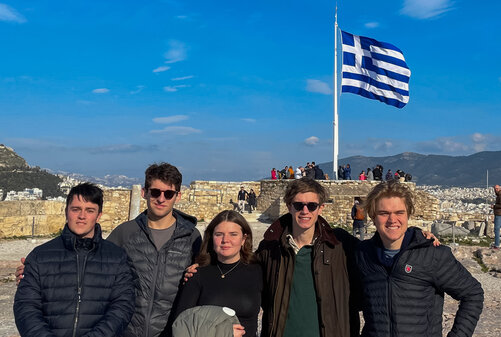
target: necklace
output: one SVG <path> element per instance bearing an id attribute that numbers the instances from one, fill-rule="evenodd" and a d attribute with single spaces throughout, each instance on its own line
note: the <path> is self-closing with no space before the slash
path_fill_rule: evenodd
<path id="1" fill-rule="evenodd" d="M 236 264 L 236 265 L 231 268 L 231 269 L 224 273 L 223 272 L 220 267 L 218 263 L 216 264 L 221 274 L 221 278 L 223 278 L 224 279 L 226 275 L 230 273 L 232 271 L 239 265 L 240 261 L 240 259 Z"/>

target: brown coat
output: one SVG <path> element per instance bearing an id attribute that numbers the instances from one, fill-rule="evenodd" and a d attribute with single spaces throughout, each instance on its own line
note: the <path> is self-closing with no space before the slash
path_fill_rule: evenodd
<path id="1" fill-rule="evenodd" d="M 320 216 L 316 224 L 316 239 L 314 244 L 313 267 L 314 279 L 317 297 L 321 337 L 341 337 L 358 336 L 359 326 L 358 305 L 359 299 L 355 298 L 361 289 L 358 285 L 358 276 L 354 267 L 354 250 L 359 241 L 342 229 L 331 229 L 329 224 Z M 286 235 L 291 232 L 292 224 L 292 218 L 291 214 L 286 214 L 270 226 L 259 246 L 256 255 L 263 269 L 264 287 L 262 306 L 264 312 L 261 337 L 282 337 L 285 327 L 296 254 L 287 242 Z M 356 291 L 350 292 L 350 279 L 352 288 L 356 287 Z"/>

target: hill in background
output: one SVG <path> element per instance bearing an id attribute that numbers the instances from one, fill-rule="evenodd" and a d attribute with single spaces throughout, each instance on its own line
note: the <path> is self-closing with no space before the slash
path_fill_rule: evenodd
<path id="1" fill-rule="evenodd" d="M 27 188 L 39 188 L 43 190 L 43 198 L 51 197 L 64 196 L 64 195 L 59 189 L 58 185 L 63 179 L 37 167 L 30 167 L 23 158 L 16 154 L 13 149 L 0 144 L 0 189 L 3 189 L 4 194 L 12 190 L 17 191 L 21 191 Z M 0 200 L 2 200 L 2 196 L 0 194 Z"/>
<path id="2" fill-rule="evenodd" d="M 486 187 L 486 181 L 487 169 L 489 176 L 489 186 L 496 183 L 501 184 L 501 151 L 484 151 L 472 155 L 465 156 L 425 155 L 409 152 L 387 157 L 374 157 L 354 156 L 345 158 L 338 160 L 339 165 L 345 165 L 349 163 L 352 169 L 352 180 L 358 179 L 358 176 L 362 170 L 366 171 L 368 167 L 372 168 L 379 164 L 383 166 L 384 170 L 383 177 L 390 168 L 393 173 L 398 169 L 408 172 L 413 175 L 413 181 L 420 185 L 435 185 L 465 187 Z M 320 164 L 321 169 L 330 176 L 332 175 L 332 162 L 328 162 Z"/>

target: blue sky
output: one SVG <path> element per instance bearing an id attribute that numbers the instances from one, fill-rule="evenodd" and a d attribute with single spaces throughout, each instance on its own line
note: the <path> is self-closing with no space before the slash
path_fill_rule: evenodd
<path id="1" fill-rule="evenodd" d="M 326 162 L 332 160 L 334 1 L 159 1 L 72 1 L 40 0 L 0 1 L 0 142 L 13 148 L 31 165 L 101 177 L 107 174 L 124 174 L 131 177 L 142 177 L 147 166 L 154 162 L 166 161 L 180 167 L 186 184 L 193 179 L 230 180 L 251 180 L 268 176 L 272 167 L 304 165 L 307 161 Z M 367 1 L 338 1 L 338 23 L 342 30 L 394 44 L 402 50 L 411 71 L 409 103 L 402 110 L 352 94 L 340 95 L 340 158 L 354 155 L 385 156 L 410 151 L 425 154 L 467 155 L 480 151 L 501 149 L 501 63 L 499 59 L 501 44 L 501 1 L 430 0 Z"/>

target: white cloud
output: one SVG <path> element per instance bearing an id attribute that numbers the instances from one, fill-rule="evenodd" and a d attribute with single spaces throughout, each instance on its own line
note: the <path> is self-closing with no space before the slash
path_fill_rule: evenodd
<path id="1" fill-rule="evenodd" d="M 317 145 L 319 141 L 319 138 L 315 136 L 311 136 L 311 137 L 305 139 L 304 141 L 306 145 L 313 146 Z"/>
<path id="2" fill-rule="evenodd" d="M 451 10 L 453 3 L 451 0 L 405 0 L 404 5 L 400 12 L 400 13 L 414 18 L 421 19 L 428 19 L 439 15 Z"/>
<path id="3" fill-rule="evenodd" d="M 176 123 L 181 121 L 186 120 L 190 117 L 186 115 L 172 115 L 174 116 L 162 117 L 158 117 L 153 119 L 153 122 L 159 124 L 169 124 Z"/>
<path id="4" fill-rule="evenodd" d="M 13 8 L 5 4 L 0 4 L 0 21 L 13 22 L 20 23 L 24 23 L 27 21 L 25 17 L 19 13 Z"/>
<path id="5" fill-rule="evenodd" d="M 319 80 L 313 79 L 307 79 L 306 91 L 328 95 L 332 94 L 332 90 L 331 89 L 327 83 Z"/>
<path id="6" fill-rule="evenodd" d="M 486 140 L 486 136 L 480 133 L 473 133 L 471 137 L 474 142 L 479 143 L 477 142 L 482 142 Z"/>
<path id="7" fill-rule="evenodd" d="M 93 92 L 91 93 L 100 94 L 108 93 L 110 90 L 106 88 L 98 88 L 91 91 Z"/>
<path id="8" fill-rule="evenodd" d="M 374 140 L 371 144 L 372 148 L 376 151 L 383 152 L 387 152 L 393 149 L 394 147 L 394 145 L 392 141 L 388 140 Z"/>
<path id="9" fill-rule="evenodd" d="M 132 95 L 140 93 L 145 87 L 144 85 L 140 85 L 135 87 L 138 89 L 131 91 L 130 90 L 130 94 L 134 94 Z"/>
<path id="10" fill-rule="evenodd" d="M 179 88 L 185 88 L 190 86 L 188 85 L 177 85 L 175 86 L 166 86 L 162 89 L 164 89 L 164 91 L 169 92 L 177 92 Z"/>
<path id="11" fill-rule="evenodd" d="M 170 40 L 169 43 L 169 49 L 164 55 L 165 59 L 166 59 L 165 63 L 174 63 L 182 61 L 186 59 L 187 48 L 185 44 L 182 42 L 175 40 Z"/>
<path id="12" fill-rule="evenodd" d="M 174 78 L 170 79 L 173 81 L 178 81 L 190 79 L 194 77 L 193 75 L 188 75 L 190 76 L 186 76 Z"/>
<path id="13" fill-rule="evenodd" d="M 367 28 L 371 28 L 370 29 L 379 27 L 379 23 L 377 22 L 368 22 L 363 25 Z"/>
<path id="14" fill-rule="evenodd" d="M 159 130 L 155 130 L 149 131 L 152 133 L 162 133 L 180 135 L 188 135 L 202 132 L 201 130 L 190 127 L 180 126 L 168 126 L 170 127 L 166 127 L 163 129 Z"/>
<path id="15" fill-rule="evenodd" d="M 249 118 L 243 118 L 240 120 L 250 123 L 255 123 L 256 121 L 255 119 Z"/>
<path id="16" fill-rule="evenodd" d="M 153 71 L 153 73 L 157 73 L 166 71 L 170 69 L 170 67 L 168 66 L 160 66 L 156 68 Z"/>
<path id="17" fill-rule="evenodd" d="M 186 19 L 189 17 L 186 15 L 179 15 L 175 17 L 178 19 L 182 19 L 180 20 L 185 19 Z"/>

